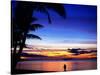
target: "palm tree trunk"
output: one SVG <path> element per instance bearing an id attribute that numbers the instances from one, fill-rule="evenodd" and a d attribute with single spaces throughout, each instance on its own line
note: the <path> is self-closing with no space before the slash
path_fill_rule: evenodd
<path id="1" fill-rule="evenodd" d="M 14 71 L 16 68 L 17 64 L 20 60 L 21 54 L 26 40 L 27 32 L 29 31 L 26 31 L 23 38 L 19 48 L 19 50 L 15 57 L 15 62 L 13 63 L 14 65 Z"/>
<path id="2" fill-rule="evenodd" d="M 25 35 L 20 46 L 18 53 L 19 59 L 22 52 L 26 39 L 26 33 Z"/>
<path id="3" fill-rule="evenodd" d="M 13 55 L 17 54 L 16 53 L 17 47 L 17 41 L 16 41 L 14 46 Z"/>
<path id="4" fill-rule="evenodd" d="M 12 57 L 11 60 L 11 73 L 14 73 L 16 70 L 17 58 L 17 54 L 10 56 Z"/>
<path id="5" fill-rule="evenodd" d="M 17 46 L 17 42 L 16 40 L 14 47 L 13 53 L 11 53 L 11 72 L 13 73 L 15 71 L 16 65 L 15 67 L 16 61 L 16 54 Z"/>
<path id="6" fill-rule="evenodd" d="M 21 43 L 20 46 L 18 53 L 18 55 L 21 55 L 23 48 L 25 44 L 26 39 L 28 31 L 28 28 L 24 33 L 24 35 Z"/>

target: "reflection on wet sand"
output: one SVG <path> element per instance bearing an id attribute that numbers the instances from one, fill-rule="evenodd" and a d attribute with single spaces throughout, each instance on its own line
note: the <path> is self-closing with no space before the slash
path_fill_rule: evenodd
<path id="1" fill-rule="evenodd" d="M 66 66 L 66 71 L 79 70 L 87 70 L 96 69 L 97 68 L 97 64 L 96 61 L 92 60 L 88 61 L 89 60 L 83 61 L 79 60 L 81 61 L 76 60 L 78 61 L 23 61 L 18 63 L 17 68 L 17 69 L 26 70 L 33 70 L 46 71 L 64 71 L 64 63 Z"/>

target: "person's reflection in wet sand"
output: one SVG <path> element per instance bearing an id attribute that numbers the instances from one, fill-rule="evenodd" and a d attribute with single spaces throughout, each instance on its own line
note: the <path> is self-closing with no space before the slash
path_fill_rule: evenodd
<path id="1" fill-rule="evenodd" d="M 64 63 L 64 71 L 66 71 L 66 65 Z"/>

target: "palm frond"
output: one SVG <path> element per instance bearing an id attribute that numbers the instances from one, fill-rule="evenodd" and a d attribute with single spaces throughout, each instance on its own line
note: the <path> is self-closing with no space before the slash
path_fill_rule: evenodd
<path id="1" fill-rule="evenodd" d="M 48 22 L 51 23 L 51 19 L 50 15 L 45 6 L 46 5 L 41 5 L 37 7 L 37 11 L 41 12 L 46 14 L 48 18 Z"/>
<path id="2" fill-rule="evenodd" d="M 32 39 L 38 39 L 42 40 L 39 36 L 32 34 L 27 34 L 27 38 L 30 39 L 34 38 Z"/>
<path id="3" fill-rule="evenodd" d="M 43 3 L 39 2 L 34 2 L 34 6 L 37 8 L 34 10 L 42 12 L 46 14 L 47 14 L 49 23 L 51 23 L 51 20 L 50 15 L 48 11 L 48 9 L 50 9 L 56 12 L 57 13 L 59 14 L 57 15 L 63 16 L 61 17 L 66 18 L 66 12 L 63 5 L 62 4 L 52 3 L 47 3 L 41 2 Z"/>
<path id="4" fill-rule="evenodd" d="M 32 22 L 39 20 L 37 18 L 33 17 L 32 17 L 31 21 L 34 21 Z"/>
<path id="5" fill-rule="evenodd" d="M 47 5 L 46 3 L 46 7 L 49 9 L 50 9 L 54 11 L 64 18 L 66 18 L 66 13 L 63 5 L 61 4 L 52 3 L 48 3 Z"/>
<path id="6" fill-rule="evenodd" d="M 30 25 L 30 26 L 29 30 L 34 31 L 37 29 L 42 28 L 43 28 L 43 25 L 39 24 L 34 24 Z"/>

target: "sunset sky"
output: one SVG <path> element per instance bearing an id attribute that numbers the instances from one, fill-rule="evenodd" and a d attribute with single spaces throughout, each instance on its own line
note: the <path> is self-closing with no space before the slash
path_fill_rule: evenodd
<path id="1" fill-rule="evenodd" d="M 48 23 L 48 18 L 46 14 L 44 13 L 39 12 L 35 11 L 33 14 L 33 16 L 37 18 L 38 20 L 33 23 L 41 24 L 45 27 L 40 29 L 36 30 L 38 31 L 29 32 L 31 33 L 39 36 L 43 39 L 41 40 L 31 39 L 27 39 L 26 42 L 26 44 L 44 48 L 96 48 L 97 39 L 96 41 L 97 35 L 97 7 L 95 6 L 82 5 L 78 5 L 64 4 L 64 6 L 66 13 L 66 19 L 64 19 L 55 12 L 52 10 L 48 9 L 50 16 L 51 16 L 52 24 Z M 15 6 L 16 6 L 15 2 L 13 2 L 13 12 L 14 10 Z M 13 14 L 15 13 L 11 13 Z"/>
<path id="2" fill-rule="evenodd" d="M 31 39 L 27 39 L 26 44 L 34 45 L 38 45 L 47 47 L 47 48 L 51 47 L 54 48 L 58 48 L 75 47 L 88 48 L 95 47 L 96 49 L 96 44 L 97 40 L 96 42 L 97 30 L 96 32 L 97 28 L 97 11 L 96 6 L 73 5 L 69 4 L 68 5 L 64 4 L 64 7 L 66 11 L 66 19 L 64 19 L 55 12 L 51 10 L 48 10 L 50 14 L 52 20 L 52 24 L 50 24 L 48 23 L 48 19 L 46 15 L 46 14 L 40 12 L 36 12 L 32 15 L 39 19 L 34 23 L 38 23 L 43 25 L 45 27 L 41 29 L 40 29 L 35 32 L 29 32 L 35 34 L 41 37 L 43 39 L 41 40 Z"/>

